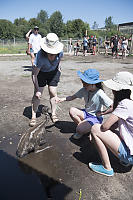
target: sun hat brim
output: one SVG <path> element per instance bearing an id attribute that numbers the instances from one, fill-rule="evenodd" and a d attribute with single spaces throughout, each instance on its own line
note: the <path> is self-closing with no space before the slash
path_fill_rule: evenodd
<path id="1" fill-rule="evenodd" d="M 113 90 L 118 91 L 124 89 L 130 89 L 132 91 L 133 90 L 133 86 L 130 86 L 126 84 L 122 84 L 115 81 L 111 79 L 107 80 L 103 82 L 105 86 Z"/>
<path id="2" fill-rule="evenodd" d="M 105 81 L 100 79 L 94 80 L 90 79 L 85 77 L 84 74 L 79 71 L 77 71 L 77 74 L 80 78 L 82 80 L 86 83 L 90 84 L 94 84 L 99 83 Z"/>
<path id="3" fill-rule="evenodd" d="M 64 46 L 61 42 L 57 41 L 55 45 L 51 46 L 48 46 L 48 43 L 46 42 L 46 38 L 47 37 L 41 39 L 41 48 L 46 52 L 52 54 L 57 54 L 61 52 L 62 50 L 63 52 L 63 46 Z"/>

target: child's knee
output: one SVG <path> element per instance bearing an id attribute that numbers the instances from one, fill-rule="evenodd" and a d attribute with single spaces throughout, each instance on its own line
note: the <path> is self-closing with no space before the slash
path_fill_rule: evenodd
<path id="1" fill-rule="evenodd" d="M 94 124 L 91 128 L 91 133 L 93 136 L 97 134 L 99 132 L 100 128 L 101 125 L 99 124 Z"/>
<path id="2" fill-rule="evenodd" d="M 69 111 L 69 115 L 72 116 L 75 114 L 75 108 L 73 107 L 71 107 Z"/>

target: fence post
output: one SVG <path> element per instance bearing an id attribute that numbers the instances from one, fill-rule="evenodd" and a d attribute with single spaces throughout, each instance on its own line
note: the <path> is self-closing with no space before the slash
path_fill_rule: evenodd
<path id="1" fill-rule="evenodd" d="M 15 36 L 14 39 L 14 47 L 16 43 L 15 42 Z"/>

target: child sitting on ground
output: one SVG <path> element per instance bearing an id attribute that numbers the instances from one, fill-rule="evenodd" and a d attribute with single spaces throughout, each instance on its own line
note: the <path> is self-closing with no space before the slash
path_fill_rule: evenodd
<path id="1" fill-rule="evenodd" d="M 88 133 L 89 132 L 90 132 L 92 126 L 96 123 L 101 124 L 103 120 L 102 114 L 103 115 L 112 112 L 113 107 L 112 105 L 113 101 L 105 94 L 102 88 L 102 80 L 99 79 L 99 72 L 95 69 L 89 69 L 83 72 L 82 74 L 79 70 L 77 73 L 81 80 L 83 85 L 83 87 L 77 92 L 74 95 L 63 98 L 59 98 L 58 101 L 59 102 L 67 101 L 71 101 L 77 98 L 84 98 L 85 103 L 85 107 L 84 109 L 80 109 L 73 107 L 71 107 L 69 112 L 70 116 L 72 119 L 77 125 L 76 129 L 76 133 L 73 136 L 74 139 L 80 139 L 83 135 Z M 105 111 L 101 111 L 103 110 L 103 106 L 104 106 L 108 109 Z"/>

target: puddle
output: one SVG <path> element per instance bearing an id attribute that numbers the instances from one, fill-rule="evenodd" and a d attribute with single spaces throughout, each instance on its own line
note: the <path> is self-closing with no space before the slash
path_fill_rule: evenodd
<path id="1" fill-rule="evenodd" d="M 44 169 L 46 165 L 44 165 L 43 158 L 43 152 L 35 154 L 35 153 L 31 154 L 27 156 L 22 159 L 18 159 L 15 154 L 16 148 L 18 141 L 21 138 L 18 136 L 14 136 L 11 138 L 3 138 L 1 139 L 0 148 L 0 161 L 1 164 L 0 169 L 0 199 L 2 200 L 6 200 L 10 199 L 15 200 L 45 200 L 50 199 L 57 200 L 61 200 L 65 199 L 65 197 L 71 190 L 71 188 L 67 186 L 63 183 L 61 179 L 56 179 L 51 175 L 56 173 L 50 168 L 48 166 L 49 163 L 47 163 L 47 168 L 46 170 Z M 48 151 L 48 149 L 45 150 Z M 46 162 L 47 158 L 45 161 Z M 49 174 L 50 171 L 50 176 Z"/>

